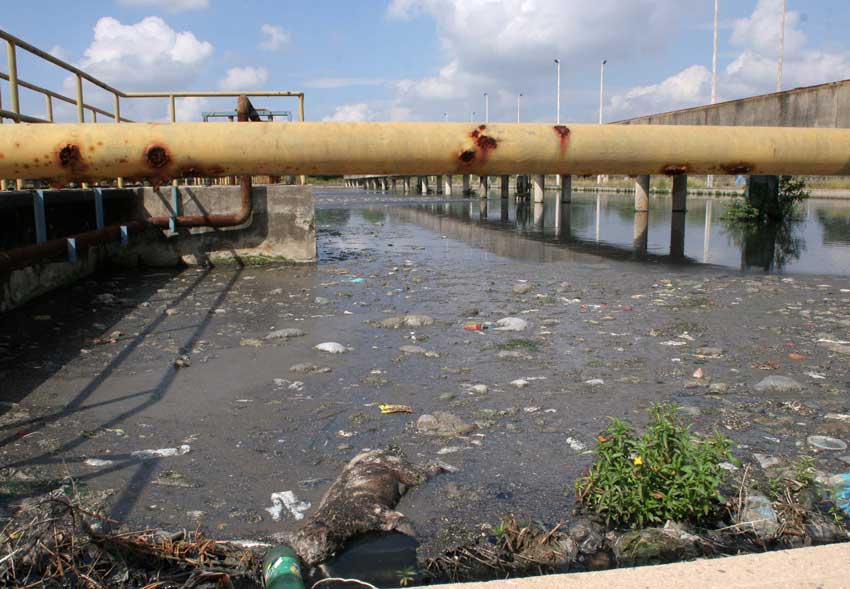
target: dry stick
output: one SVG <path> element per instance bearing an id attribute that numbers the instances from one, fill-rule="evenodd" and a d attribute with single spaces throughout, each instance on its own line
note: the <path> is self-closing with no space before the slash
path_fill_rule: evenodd
<path id="1" fill-rule="evenodd" d="M 558 529 L 562 526 L 563 522 L 559 522 L 557 525 L 544 536 L 540 539 L 538 543 L 541 545 L 546 543 Z"/>

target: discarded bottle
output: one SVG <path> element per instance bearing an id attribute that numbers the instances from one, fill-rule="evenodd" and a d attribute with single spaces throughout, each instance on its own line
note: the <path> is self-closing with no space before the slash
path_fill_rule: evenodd
<path id="1" fill-rule="evenodd" d="M 304 589 L 304 583 L 302 578 L 299 558 L 293 549 L 286 545 L 281 544 L 268 551 L 264 559 L 263 570 L 265 585 L 266 589 Z"/>

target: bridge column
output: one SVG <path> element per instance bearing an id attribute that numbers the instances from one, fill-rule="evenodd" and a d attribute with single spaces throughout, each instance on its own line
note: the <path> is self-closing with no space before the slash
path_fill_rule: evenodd
<path id="1" fill-rule="evenodd" d="M 776 218 L 780 215 L 778 207 L 779 187 L 779 176 L 757 175 L 748 176 L 746 190 L 746 199 L 749 204 L 760 211 L 764 212 L 769 218 Z"/>
<path id="2" fill-rule="evenodd" d="M 650 179 L 650 175 L 641 175 L 636 177 L 635 182 L 635 202 L 634 204 L 636 212 L 645 212 L 649 210 Z"/>
<path id="3" fill-rule="evenodd" d="M 435 193 L 438 194 L 442 194 L 443 190 L 443 176 L 441 175 L 437 175 L 435 179 Z"/>
<path id="4" fill-rule="evenodd" d="M 634 253 L 640 256 L 647 254 L 648 244 L 648 222 L 649 216 L 648 211 L 636 211 L 634 217 L 634 232 L 633 243 Z"/>
<path id="5" fill-rule="evenodd" d="M 479 176 L 479 184 L 478 193 L 479 197 L 486 198 L 488 194 L 489 190 L 489 176 Z"/>
<path id="6" fill-rule="evenodd" d="M 509 196 L 510 192 L 510 178 L 506 175 L 502 175 L 500 180 L 501 198 L 506 200 Z"/>
<path id="7" fill-rule="evenodd" d="M 672 210 L 674 213 L 679 212 L 685 212 L 687 209 L 686 203 L 687 195 L 687 183 L 688 177 L 685 173 L 671 177 L 673 178 L 672 199 Z"/>
<path id="8" fill-rule="evenodd" d="M 380 179 L 381 185 L 381 190 L 385 192 L 389 189 L 388 183 L 388 179 L 386 178 L 382 178 Z"/>
<path id="9" fill-rule="evenodd" d="M 443 191 L 444 195 L 451 196 L 452 194 L 452 180 L 453 178 L 451 174 L 446 174 L 444 182 Z"/>
<path id="10" fill-rule="evenodd" d="M 462 176 L 462 196 L 466 196 L 470 194 L 470 175 L 467 174 Z"/>
<path id="11" fill-rule="evenodd" d="M 397 190 L 397 179 L 396 177 L 392 177 L 391 180 L 391 188 L 393 192 L 396 192 Z"/>
<path id="12" fill-rule="evenodd" d="M 428 194 L 428 177 L 426 176 L 421 176 L 420 179 L 420 192 L 423 196 Z"/>
<path id="13" fill-rule="evenodd" d="M 411 190 L 411 180 L 410 176 L 404 176 L 403 181 L 403 190 L 404 194 L 409 194 Z"/>
<path id="14" fill-rule="evenodd" d="M 545 179 L 545 175 L 535 175 L 532 180 L 533 202 L 536 203 L 544 203 Z"/>
<path id="15" fill-rule="evenodd" d="M 571 199 L 572 175 L 559 175 L 560 183 L 560 202 L 567 203 L 571 203 Z"/>
<path id="16" fill-rule="evenodd" d="M 672 212 L 671 227 L 670 255 L 673 260 L 680 260 L 684 258 L 685 254 L 685 225 L 686 213 L 683 211 L 676 211 Z"/>
<path id="17" fill-rule="evenodd" d="M 518 196 L 527 196 L 529 188 L 528 176 L 522 175 L 517 175 L 516 180 L 516 192 Z"/>

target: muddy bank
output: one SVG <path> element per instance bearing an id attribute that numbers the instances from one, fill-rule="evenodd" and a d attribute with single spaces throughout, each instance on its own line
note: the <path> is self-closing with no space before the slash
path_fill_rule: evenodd
<path id="1" fill-rule="evenodd" d="M 274 534 L 294 532 L 311 516 L 345 464 L 365 449 L 396 448 L 416 464 L 438 458 L 460 469 L 408 491 L 397 507 L 415 528 L 421 558 L 436 557 L 489 533 L 508 512 L 545 530 L 572 520 L 573 482 L 592 462 L 591 449 L 608 416 L 628 417 L 640 425 L 651 402 L 678 402 L 698 433 L 720 429 L 735 441 L 734 454 L 760 471 L 785 467 L 802 454 L 812 455 L 825 476 L 849 472 L 847 449 L 821 449 L 810 442 L 814 435 L 849 441 L 850 397 L 850 281 L 847 276 L 753 276 L 723 269 L 637 262 L 576 251 L 476 225 L 450 233 L 379 203 L 350 206 L 328 201 L 318 216 L 321 263 L 314 268 L 258 267 L 106 275 L 50 295 L 0 319 L 0 381 L 2 388 L 0 505 L 8 514 L 21 499 L 49 490 L 70 473 L 82 488 L 110 493 L 107 514 L 135 529 L 203 526 L 218 538 L 270 539 Z M 517 331 L 496 329 L 498 320 L 520 318 L 525 325 Z M 408 405 L 413 413 L 381 413 L 381 404 Z M 345 351 L 334 355 L 314 346 L 337 342 Z M 429 316 L 433 323 L 406 324 L 405 316 Z M 771 376 L 784 376 L 772 386 L 757 386 Z M 327 197 L 354 200 L 357 195 Z"/>

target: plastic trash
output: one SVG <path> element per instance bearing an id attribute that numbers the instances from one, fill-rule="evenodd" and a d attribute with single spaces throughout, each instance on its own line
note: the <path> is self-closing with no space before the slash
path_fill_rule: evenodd
<path id="1" fill-rule="evenodd" d="M 835 494 L 836 506 L 844 512 L 850 518 L 850 473 L 844 473 L 833 477 L 835 480 Z"/>
<path id="2" fill-rule="evenodd" d="M 311 503 L 307 501 L 300 501 L 292 491 L 284 491 L 271 494 L 272 507 L 266 509 L 271 515 L 274 521 L 279 521 L 284 508 L 288 511 L 297 522 L 301 520 L 305 517 L 303 512 L 311 508 Z"/>
<path id="3" fill-rule="evenodd" d="M 509 317 L 498 320 L 496 323 L 496 331 L 524 331 L 528 326 L 528 322 L 524 319 L 513 317 Z"/>
<path id="4" fill-rule="evenodd" d="M 380 404 L 379 407 L 381 414 L 407 413 L 412 413 L 413 411 L 411 407 L 406 405 L 390 404 Z"/>
<path id="5" fill-rule="evenodd" d="M 304 583 L 302 578 L 299 558 L 293 549 L 283 544 L 275 547 L 268 551 L 264 559 L 263 568 L 264 581 L 266 589 L 304 589 Z"/>

